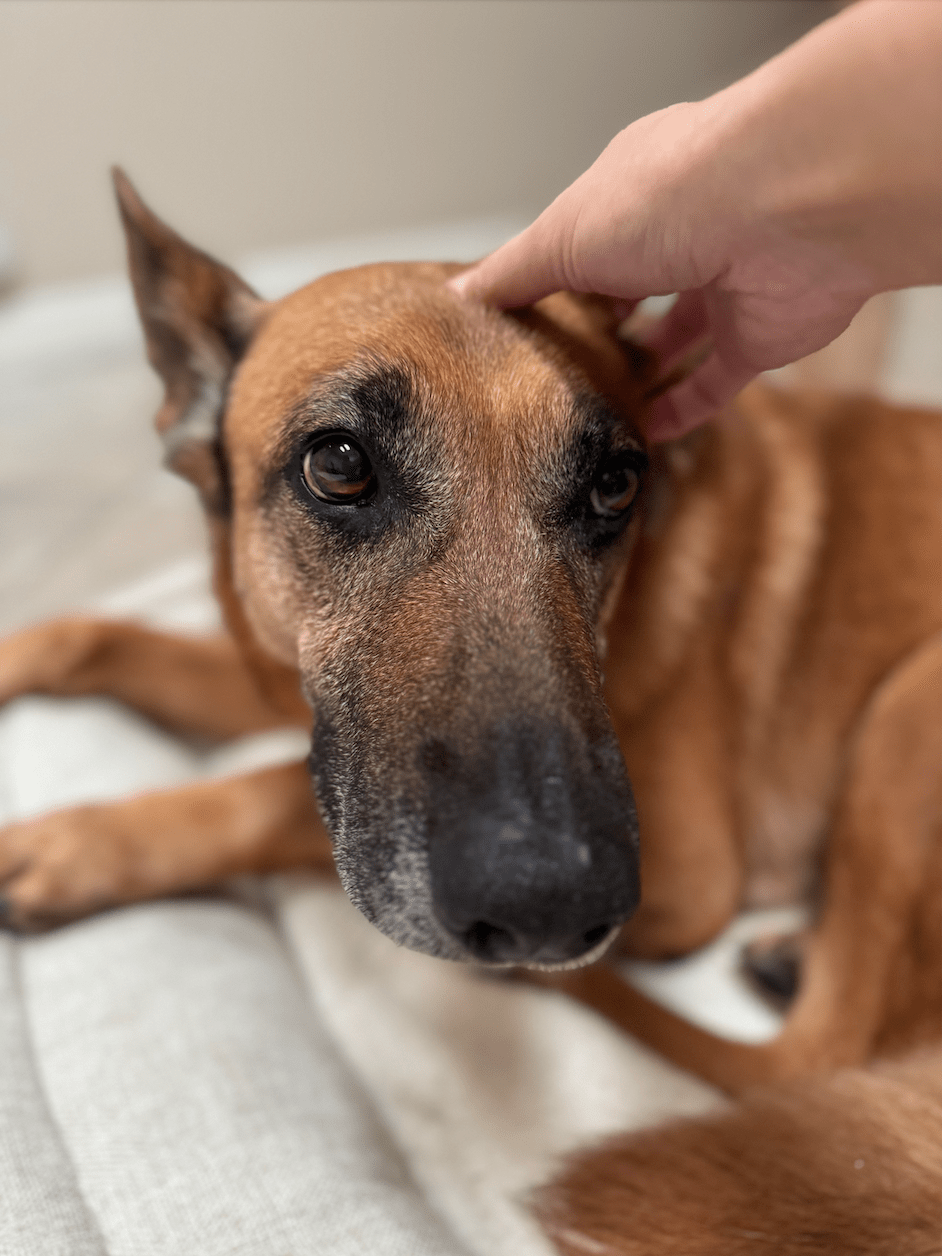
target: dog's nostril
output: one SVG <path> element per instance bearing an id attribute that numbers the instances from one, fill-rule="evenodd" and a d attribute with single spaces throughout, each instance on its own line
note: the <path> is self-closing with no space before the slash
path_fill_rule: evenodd
<path id="1" fill-rule="evenodd" d="M 509 930 L 478 920 L 464 932 L 463 941 L 470 952 L 479 959 L 495 961 L 509 958 L 516 949 L 516 940 Z"/>
<path id="2" fill-rule="evenodd" d="M 592 949 L 606 937 L 610 931 L 612 926 L 608 924 L 601 924 L 590 929 L 583 934 L 583 941 L 587 950 Z"/>

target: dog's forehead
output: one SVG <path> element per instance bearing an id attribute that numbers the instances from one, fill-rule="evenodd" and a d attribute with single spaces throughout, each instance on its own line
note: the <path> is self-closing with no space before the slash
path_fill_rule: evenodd
<path id="1" fill-rule="evenodd" d="M 462 267 L 447 264 L 417 263 L 373 265 L 328 275 L 274 304 L 234 380 L 225 421 L 231 444 L 243 465 L 263 466 L 277 447 L 287 418 L 327 381 L 348 377 L 351 370 L 396 365 L 448 411 L 456 436 L 460 427 L 473 424 L 478 435 L 488 430 L 540 443 L 543 428 L 554 440 L 560 437 L 560 415 L 570 413 L 572 397 L 589 386 L 612 395 L 631 387 L 625 361 L 612 337 L 603 334 L 590 309 L 561 293 L 522 316 L 504 315 L 458 298 L 445 287 L 445 280 Z M 544 424 L 551 411 L 557 421 Z"/>

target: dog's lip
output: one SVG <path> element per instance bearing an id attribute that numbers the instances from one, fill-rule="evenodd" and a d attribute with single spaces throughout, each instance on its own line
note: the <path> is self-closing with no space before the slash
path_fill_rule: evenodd
<path id="1" fill-rule="evenodd" d="M 573 970 L 588 966 L 600 960 L 621 930 L 622 924 L 617 924 L 592 948 L 581 956 L 569 960 L 552 962 L 538 961 L 506 961 L 484 962 L 473 960 L 475 966 L 487 971 L 515 969 L 521 969 L 545 972 L 561 972 Z"/>

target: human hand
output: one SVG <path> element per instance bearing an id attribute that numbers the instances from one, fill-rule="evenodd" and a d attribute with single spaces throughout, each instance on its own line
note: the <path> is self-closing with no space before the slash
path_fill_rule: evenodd
<path id="1" fill-rule="evenodd" d="M 641 119 L 617 135 L 594 164 L 523 233 L 451 283 L 456 292 L 503 307 L 527 304 L 559 289 L 603 293 L 630 304 L 650 295 L 679 292 L 679 299 L 644 341 L 660 355 L 665 371 L 700 341 L 710 340 L 703 364 L 653 404 L 646 427 L 652 440 L 674 437 L 712 416 L 754 376 L 820 349 L 843 331 L 866 300 L 879 290 L 942 278 L 940 156 L 931 123 L 942 125 L 942 100 L 935 58 L 942 49 L 942 6 L 872 0 L 822 26 L 755 74 L 703 102 L 676 105 Z M 873 88 L 883 74 L 885 96 Z"/>
<path id="2" fill-rule="evenodd" d="M 649 295 L 678 292 L 682 295 L 644 339 L 658 355 L 665 370 L 704 337 L 713 343 L 707 358 L 683 382 L 653 403 L 647 426 L 651 439 L 670 439 L 713 415 L 755 375 L 817 350 L 841 332 L 874 289 L 853 268 L 843 267 L 813 244 L 772 232 L 753 219 L 740 179 L 730 170 L 719 170 L 723 123 L 714 101 L 677 105 L 641 119 L 618 134 L 593 165 L 526 230 L 452 284 L 464 294 L 502 307 L 528 304 L 558 289 L 609 295 L 630 304 Z"/>

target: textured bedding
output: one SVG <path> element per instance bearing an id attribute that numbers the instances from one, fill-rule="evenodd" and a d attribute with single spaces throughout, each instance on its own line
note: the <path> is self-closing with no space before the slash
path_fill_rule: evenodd
<path id="1" fill-rule="evenodd" d="M 710 1108 L 718 1097 L 560 996 L 399 949 L 365 923 L 332 881 L 295 876 L 235 884 L 215 895 L 125 908 L 36 938 L 1 937 L 0 1055 L 0 1249 L 5 1256 L 100 1253 L 118 1256 L 266 1253 L 327 1256 L 441 1253 L 533 1256 L 546 1251 L 523 1202 L 567 1150 L 611 1131 Z M 228 773 L 304 755 L 297 731 L 274 732 L 200 754 L 107 700 L 26 698 L 0 713 L 0 803 L 5 817 Z M 634 978 L 678 1007 L 694 1004 L 700 1019 L 754 1039 L 771 1031 L 775 1020 L 739 987 L 734 971 L 736 934 L 682 966 L 635 965 Z M 202 561 L 193 559 L 104 602 L 104 609 L 189 628 L 214 622 Z"/>

